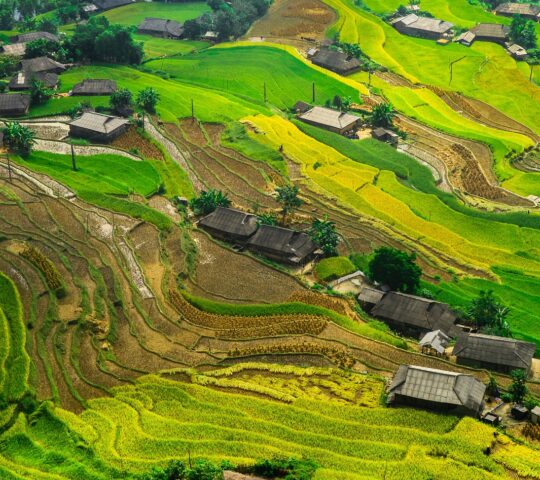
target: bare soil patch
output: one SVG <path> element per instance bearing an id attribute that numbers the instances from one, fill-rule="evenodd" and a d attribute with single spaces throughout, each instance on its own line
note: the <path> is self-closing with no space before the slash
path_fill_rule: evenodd
<path id="1" fill-rule="evenodd" d="M 132 125 L 125 133 L 114 140 L 111 144 L 112 147 L 119 148 L 141 156 L 148 159 L 164 160 L 163 155 L 159 148 L 139 133 L 136 127 Z"/>
<path id="2" fill-rule="evenodd" d="M 275 0 L 268 12 L 264 17 L 254 24 L 246 36 L 251 37 L 264 37 L 275 42 L 288 43 L 292 40 L 303 40 L 308 39 L 314 41 L 323 39 L 325 30 L 336 21 L 336 13 L 329 7 L 319 0 Z"/>

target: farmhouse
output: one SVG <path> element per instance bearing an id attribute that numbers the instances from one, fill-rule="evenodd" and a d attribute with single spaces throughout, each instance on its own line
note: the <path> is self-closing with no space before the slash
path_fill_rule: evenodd
<path id="1" fill-rule="evenodd" d="M 70 136 L 84 138 L 105 143 L 113 140 L 120 135 L 125 132 L 129 124 L 128 120 L 118 117 L 101 114 L 93 112 L 86 112 L 80 117 L 70 123 Z"/>
<path id="2" fill-rule="evenodd" d="M 135 0 L 96 0 L 92 3 L 100 10 L 107 10 L 121 6 L 133 3 L 135 3 Z"/>
<path id="3" fill-rule="evenodd" d="M 56 88 L 58 84 L 58 75 L 54 73 L 46 73 L 40 72 L 36 73 L 32 72 L 27 72 L 23 70 L 23 71 L 16 73 L 11 79 L 9 83 L 9 89 L 14 91 L 19 90 L 27 90 L 31 89 L 33 80 L 38 81 L 43 83 L 45 87 L 50 88 Z"/>
<path id="4" fill-rule="evenodd" d="M 54 73 L 59 74 L 65 71 L 66 67 L 62 64 L 48 57 L 44 56 L 31 59 L 21 61 L 22 70 L 27 72 L 42 73 Z"/>
<path id="5" fill-rule="evenodd" d="M 512 44 L 508 46 L 507 46 L 506 50 L 514 59 L 520 61 L 520 60 L 524 60 L 526 59 L 528 55 L 527 50 L 520 46 L 516 44 Z"/>
<path id="6" fill-rule="evenodd" d="M 540 5 L 535 5 L 528 3 L 518 3 L 510 2 L 508 3 L 504 3 L 495 8 L 495 13 L 498 15 L 510 17 L 517 15 L 525 17 L 532 20 L 539 21 L 540 19 Z"/>
<path id="7" fill-rule="evenodd" d="M 317 247 L 307 234 L 289 229 L 270 225 L 261 225 L 253 236 L 249 240 L 247 245 L 250 250 L 256 253 L 261 254 L 279 262 L 295 265 L 300 265 L 311 259 L 317 250 Z"/>
<path id="8" fill-rule="evenodd" d="M 360 70 L 361 65 L 358 59 L 339 51 L 326 49 L 321 49 L 314 54 L 311 58 L 312 63 L 341 75 L 347 75 Z"/>
<path id="9" fill-rule="evenodd" d="M 117 85 L 115 81 L 106 79 L 86 79 L 81 82 L 77 83 L 73 88 L 71 92 L 72 95 L 83 96 L 103 96 L 110 95 L 117 90 Z"/>
<path id="10" fill-rule="evenodd" d="M 384 142 L 388 143 L 394 146 L 398 146 L 399 137 L 396 133 L 390 130 L 379 127 L 374 129 L 371 134 L 372 138 Z"/>
<path id="11" fill-rule="evenodd" d="M 470 30 L 474 35 L 473 41 L 488 41 L 502 44 L 507 40 L 509 32 L 509 27 L 499 24 L 495 24 L 481 23 L 476 26 Z"/>
<path id="12" fill-rule="evenodd" d="M 198 226 L 214 237 L 230 242 L 238 242 L 245 243 L 256 231 L 258 227 L 257 216 L 230 208 L 218 207 L 216 210 L 203 218 L 198 222 Z"/>
<path id="13" fill-rule="evenodd" d="M 470 31 L 465 31 L 467 32 L 464 32 L 455 39 L 455 41 L 462 44 L 466 46 L 470 46 L 474 41 L 476 37 L 474 33 Z"/>
<path id="14" fill-rule="evenodd" d="M 27 114 L 30 106 L 30 96 L 22 94 L 0 94 L 0 116 L 5 117 L 15 116 L 19 116 Z"/>
<path id="15" fill-rule="evenodd" d="M 24 55 L 26 51 L 26 44 L 24 43 L 16 43 L 12 44 L 7 44 L 2 47 L 2 52 L 7 55 L 20 56 L 20 57 L 24 56 Z"/>
<path id="16" fill-rule="evenodd" d="M 138 27 L 138 33 L 143 34 L 153 35 L 153 36 L 171 39 L 180 39 L 183 34 L 183 25 L 173 20 L 147 17 Z"/>
<path id="17" fill-rule="evenodd" d="M 460 364 L 483 368 L 508 373 L 515 369 L 523 369 L 528 373 L 530 370 L 533 356 L 536 348 L 534 343 L 521 341 L 510 338 L 480 334 L 467 333 L 458 336 L 454 349 L 452 354 L 457 357 L 457 362 Z"/>
<path id="18" fill-rule="evenodd" d="M 22 34 L 17 35 L 11 38 L 12 43 L 26 43 L 37 40 L 46 40 L 58 43 L 59 41 L 59 37 L 51 33 L 42 31 L 36 32 L 30 32 Z"/>
<path id="19" fill-rule="evenodd" d="M 380 302 L 382 298 L 386 293 L 382 291 L 371 287 L 364 286 L 360 292 L 357 298 L 359 302 L 365 310 L 369 311 L 375 305 Z"/>
<path id="20" fill-rule="evenodd" d="M 422 337 L 419 343 L 421 347 L 423 353 L 430 353 L 434 352 L 439 355 L 443 355 L 450 341 L 450 337 L 440 330 L 434 330 L 436 331 L 429 332 Z"/>
<path id="21" fill-rule="evenodd" d="M 377 303 L 371 311 L 371 315 L 385 321 L 393 329 L 404 334 L 418 338 L 429 332 L 436 330 L 441 330 L 452 336 L 456 336 L 459 330 L 456 325 L 457 317 L 448 305 L 429 299 L 417 296 L 392 291 L 385 294 L 381 301 Z"/>
<path id="22" fill-rule="evenodd" d="M 217 32 L 212 31 L 208 31 L 200 38 L 203 40 L 213 42 L 217 42 L 218 40 L 218 36 Z"/>
<path id="23" fill-rule="evenodd" d="M 453 25 L 452 23 L 437 19 L 419 16 L 413 13 L 396 19 L 391 22 L 392 26 L 401 33 L 411 36 L 437 40 L 445 35 L 449 35 Z"/>
<path id="24" fill-rule="evenodd" d="M 320 107 L 315 107 L 298 117 L 301 121 L 336 133 L 343 134 L 355 129 L 358 125 L 360 121 L 359 117 L 346 113 L 331 109 Z"/>
<path id="25" fill-rule="evenodd" d="M 481 413 L 486 386 L 473 376 L 454 372 L 409 365 L 401 365 L 395 375 L 388 392 L 388 404 L 393 405 L 400 405 L 424 408 L 435 410 L 450 411 L 454 414 L 470 415 L 476 417 Z"/>

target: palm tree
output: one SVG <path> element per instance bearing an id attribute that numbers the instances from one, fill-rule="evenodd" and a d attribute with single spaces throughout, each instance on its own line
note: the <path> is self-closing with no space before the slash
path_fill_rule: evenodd
<path id="1" fill-rule="evenodd" d="M 277 197 L 276 198 L 277 202 L 281 204 L 282 208 L 282 224 L 285 224 L 286 217 L 291 213 L 298 209 L 304 202 L 298 196 L 299 192 L 299 188 L 296 186 L 286 185 L 282 187 L 278 187 L 276 190 Z"/>
<path id="2" fill-rule="evenodd" d="M 35 133 L 27 127 L 22 125 L 18 122 L 6 122 L 4 130 L 4 142 L 9 148 L 11 150 L 25 157 L 29 155 L 35 142 Z"/>
<path id="3" fill-rule="evenodd" d="M 161 95 L 155 89 L 151 87 L 147 87 L 140 91 L 137 96 L 136 102 L 139 107 L 143 110 L 149 113 L 154 113 L 158 102 Z"/>
<path id="4" fill-rule="evenodd" d="M 391 104 L 387 103 L 382 103 L 375 106 L 372 111 L 371 116 L 371 122 L 373 126 L 380 127 L 390 127 L 393 123 L 393 118 L 397 115 L 393 108 Z"/>

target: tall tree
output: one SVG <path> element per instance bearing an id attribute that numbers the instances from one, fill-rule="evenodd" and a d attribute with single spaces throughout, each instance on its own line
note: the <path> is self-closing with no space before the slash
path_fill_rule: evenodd
<path id="1" fill-rule="evenodd" d="M 537 45 L 537 39 L 535 27 L 535 23 L 519 15 L 514 15 L 510 28 L 510 36 L 511 40 L 526 49 L 534 49 Z"/>
<path id="2" fill-rule="evenodd" d="M 505 336 L 509 336 L 509 327 L 506 319 L 509 313 L 510 309 L 498 300 L 491 289 L 487 291 L 480 291 L 479 296 L 471 301 L 465 312 L 465 316 L 476 324 L 477 327 L 495 334 Z"/>
<path id="3" fill-rule="evenodd" d="M 146 87 L 138 93 L 136 101 L 137 105 L 143 110 L 148 113 L 155 113 L 157 104 L 159 100 L 160 96 L 159 92 L 155 89 L 151 87 Z"/>
<path id="4" fill-rule="evenodd" d="M 112 93 L 109 100 L 109 103 L 112 109 L 117 112 L 130 107 L 132 103 L 132 95 L 131 91 L 125 88 L 122 88 Z"/>
<path id="5" fill-rule="evenodd" d="M 371 122 L 373 126 L 380 127 L 388 127 L 392 126 L 394 118 L 396 114 L 391 104 L 387 103 L 380 103 L 373 108 L 371 115 Z"/>
<path id="6" fill-rule="evenodd" d="M 515 369 L 511 373 L 512 382 L 508 389 L 508 390 L 511 395 L 514 402 L 520 404 L 524 400 L 528 393 L 528 388 L 526 384 L 527 376 L 526 372 L 521 369 Z"/>
<path id="7" fill-rule="evenodd" d="M 298 197 L 299 191 L 299 187 L 290 185 L 284 185 L 286 186 L 276 188 L 276 192 L 277 196 L 276 198 L 277 202 L 281 205 L 282 209 L 282 224 L 286 224 L 285 223 L 287 216 L 291 214 L 299 208 L 304 202 Z"/>
<path id="8" fill-rule="evenodd" d="M 368 275 L 371 279 L 380 283 L 388 285 L 391 289 L 408 293 L 416 293 L 420 285 L 420 279 L 422 272 L 421 268 L 415 263 L 416 255 L 413 253 L 409 255 L 405 252 L 389 247 L 381 247 L 374 251 L 373 257 L 370 261 L 368 267 L 369 268 Z"/>
<path id="9" fill-rule="evenodd" d="M 4 132 L 4 142 L 8 147 L 12 151 L 19 154 L 24 157 L 28 156 L 31 152 L 31 150 L 35 142 L 35 135 L 33 131 L 27 127 L 22 125 L 18 122 L 6 122 L 3 132 Z"/>
<path id="10" fill-rule="evenodd" d="M 31 88 L 30 92 L 31 100 L 32 105 L 40 105 L 44 103 L 48 100 L 53 96 L 53 90 L 49 88 L 41 81 L 34 78 L 31 81 Z"/>
<path id="11" fill-rule="evenodd" d="M 191 200 L 190 205 L 195 214 L 200 215 L 202 214 L 206 215 L 214 211 L 218 206 L 225 207 L 229 207 L 231 202 L 230 201 L 226 194 L 218 190 L 211 189 L 207 191 L 203 191 L 196 197 Z"/>
<path id="12" fill-rule="evenodd" d="M 340 238 L 336 230 L 335 223 L 329 220 L 326 215 L 321 219 L 314 219 L 310 230 L 309 234 L 315 244 L 319 246 L 327 256 L 332 256 L 337 255 L 337 248 Z"/>

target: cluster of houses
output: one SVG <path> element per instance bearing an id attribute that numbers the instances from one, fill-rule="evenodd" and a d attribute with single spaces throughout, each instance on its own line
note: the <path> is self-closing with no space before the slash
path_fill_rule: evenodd
<path id="1" fill-rule="evenodd" d="M 292 107 L 298 119 L 307 124 L 349 137 L 355 137 L 358 129 L 361 125 L 362 119 L 355 115 L 334 109 L 317 106 L 313 106 L 305 102 L 299 101 Z M 391 130 L 381 127 L 372 129 L 371 134 L 372 138 L 389 144 L 395 147 L 398 145 L 399 136 Z"/>
<path id="2" fill-rule="evenodd" d="M 200 220 L 197 225 L 215 238 L 232 244 L 238 249 L 245 249 L 275 261 L 293 266 L 299 266 L 304 265 L 309 261 L 323 253 L 306 233 L 271 225 L 260 224 L 258 216 L 231 208 L 219 207 L 214 211 Z"/>
<path id="3" fill-rule="evenodd" d="M 454 25 L 450 22 L 430 17 L 422 16 L 416 13 L 410 13 L 403 16 L 399 16 L 391 21 L 391 25 L 398 31 L 403 34 L 416 37 L 435 40 L 440 44 L 446 44 L 452 41 L 460 43 L 466 46 L 470 46 L 476 41 L 485 41 L 497 43 L 503 45 L 511 56 L 517 60 L 523 60 L 527 58 L 527 51 L 522 47 L 509 41 L 509 27 L 500 24 L 490 23 L 481 23 L 455 37 Z M 509 16 L 519 15 L 540 22 L 540 5 L 517 3 L 503 3 L 496 8 L 494 12 L 498 15 Z"/>
<path id="4" fill-rule="evenodd" d="M 456 360 L 457 364 L 475 368 L 483 368 L 507 374 L 516 369 L 520 369 L 530 374 L 533 359 L 536 347 L 534 343 L 503 337 L 475 333 L 469 328 L 458 323 L 458 317 L 448 305 L 434 300 L 399 292 L 379 290 L 371 287 L 364 287 L 358 297 L 359 302 L 372 316 L 385 322 L 395 331 L 406 336 L 419 339 L 419 344 L 423 353 L 445 356 L 452 337 L 456 339 L 451 354 Z M 486 387 L 472 376 L 454 372 L 407 365 L 402 365 L 397 372 L 389 389 L 388 403 L 421 406 L 427 408 L 451 410 L 455 412 L 476 416 L 481 412 Z"/>

